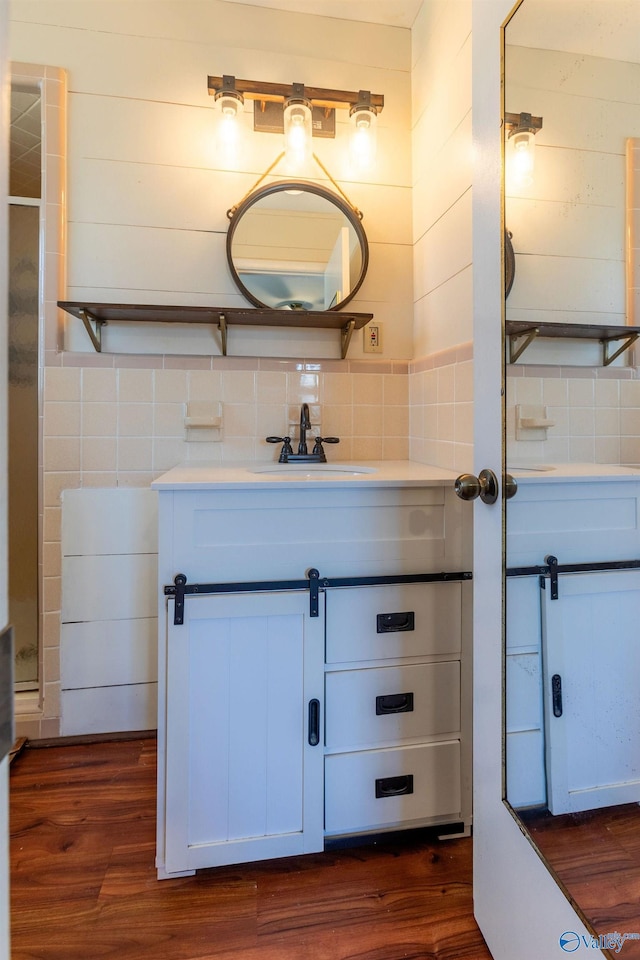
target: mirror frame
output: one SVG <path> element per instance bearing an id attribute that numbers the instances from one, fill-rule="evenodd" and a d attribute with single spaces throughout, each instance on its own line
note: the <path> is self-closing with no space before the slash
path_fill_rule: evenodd
<path id="1" fill-rule="evenodd" d="M 244 215 L 261 199 L 274 193 L 292 191 L 311 193 L 329 201 L 341 211 L 355 231 L 362 254 L 362 264 L 359 277 L 347 296 L 334 306 L 318 312 L 326 313 L 340 310 L 353 299 L 363 283 L 367 272 L 369 260 L 369 250 L 367 238 L 361 222 L 361 215 L 337 194 L 322 186 L 310 181 L 293 180 L 291 181 L 280 181 L 254 190 L 226 213 L 231 223 L 227 232 L 226 247 L 227 261 L 235 284 L 246 299 L 258 308 L 277 310 L 256 298 L 243 283 L 233 262 L 232 249 L 233 238 L 238 225 Z"/>

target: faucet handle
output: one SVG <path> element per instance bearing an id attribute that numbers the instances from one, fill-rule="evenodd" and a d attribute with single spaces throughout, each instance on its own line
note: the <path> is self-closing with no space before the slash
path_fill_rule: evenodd
<path id="1" fill-rule="evenodd" d="M 282 437 L 270 436 L 266 438 L 266 442 L 271 443 L 282 443 L 283 445 L 280 453 L 278 462 L 283 463 L 287 463 L 289 457 L 292 453 L 291 440 L 290 436 Z"/>
<path id="2" fill-rule="evenodd" d="M 326 459 L 323 448 L 323 443 L 328 443 L 332 444 L 339 443 L 339 438 L 335 437 L 329 437 L 323 438 L 319 436 L 315 438 L 315 442 L 313 450 L 313 455 L 320 456 L 323 458 L 322 462 L 326 462 Z"/>

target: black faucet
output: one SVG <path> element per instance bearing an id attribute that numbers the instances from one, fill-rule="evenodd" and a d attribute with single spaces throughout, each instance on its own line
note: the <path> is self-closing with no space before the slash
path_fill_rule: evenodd
<path id="1" fill-rule="evenodd" d="M 316 437 L 312 453 L 308 452 L 306 435 L 311 426 L 309 408 L 307 403 L 303 403 L 301 407 L 300 420 L 300 434 L 297 454 L 293 453 L 291 445 L 291 437 L 270 436 L 265 439 L 269 443 L 283 443 L 278 463 L 294 463 L 298 462 L 317 463 L 326 463 L 326 457 L 323 447 L 323 443 L 335 444 L 340 442 L 338 437 Z"/>
<path id="2" fill-rule="evenodd" d="M 306 431 L 311 429 L 311 424 L 308 403 L 303 403 L 301 407 L 300 422 L 300 429 L 298 449 L 298 455 L 307 455 L 308 451 L 306 439 Z"/>

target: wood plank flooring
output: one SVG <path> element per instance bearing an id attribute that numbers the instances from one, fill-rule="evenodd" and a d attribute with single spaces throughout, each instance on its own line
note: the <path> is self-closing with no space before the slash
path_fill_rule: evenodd
<path id="1" fill-rule="evenodd" d="M 534 842 L 570 897 L 599 936 L 615 932 L 640 934 L 640 807 L 635 803 L 574 814 L 554 816 L 545 811 L 524 811 L 519 814 Z M 627 960 L 640 960 L 640 940 L 627 940 L 617 955 Z"/>
<path id="2" fill-rule="evenodd" d="M 11 766 L 11 856 L 12 960 L 230 960 L 492 960 L 472 913 L 471 839 L 446 840 L 404 835 L 372 845 L 302 857 L 202 871 L 192 877 L 157 882 L 155 871 L 155 739 L 24 750 Z"/>

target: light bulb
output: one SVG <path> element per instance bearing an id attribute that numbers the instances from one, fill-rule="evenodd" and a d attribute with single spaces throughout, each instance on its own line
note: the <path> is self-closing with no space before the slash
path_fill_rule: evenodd
<path id="1" fill-rule="evenodd" d="M 530 186 L 533 181 L 534 157 L 534 134 L 531 130 L 516 132 L 510 137 L 511 153 L 509 160 L 509 177 L 514 184 L 521 187 Z"/>
<path id="2" fill-rule="evenodd" d="M 355 172 L 364 172 L 371 169 L 375 161 L 377 133 L 377 109 L 371 104 L 371 95 L 369 91 L 361 90 L 358 95 L 358 101 L 351 107 L 349 116 L 352 126 L 349 145 L 350 161 Z"/>
<path id="3" fill-rule="evenodd" d="M 285 151 L 288 165 L 290 169 L 299 169 L 310 158 L 312 142 L 312 114 L 309 102 L 305 100 L 290 100 L 286 105 L 284 111 L 284 123 Z"/>
<path id="4" fill-rule="evenodd" d="M 365 109 L 357 109 L 351 116 L 353 126 L 350 141 L 350 155 L 351 163 L 355 170 L 363 172 L 371 169 L 375 161 L 376 151 L 377 116 L 373 110 Z"/>
<path id="5" fill-rule="evenodd" d="M 224 116 L 237 117 L 242 103 L 242 102 L 236 95 L 223 94 L 217 98 L 217 102 Z"/>
<path id="6" fill-rule="evenodd" d="M 242 96 L 222 93 L 215 98 L 220 111 L 218 116 L 216 134 L 218 163 L 224 168 L 230 169 L 237 165 L 241 136 L 241 121 L 243 105 Z"/>

